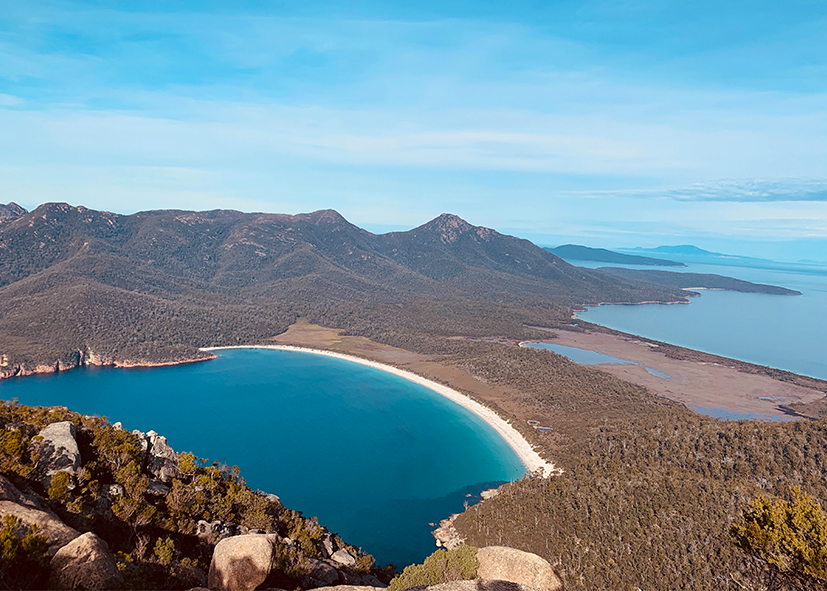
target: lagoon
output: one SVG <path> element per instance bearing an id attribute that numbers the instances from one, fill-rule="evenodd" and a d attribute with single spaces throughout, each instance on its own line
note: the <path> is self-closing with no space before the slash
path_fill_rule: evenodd
<path id="1" fill-rule="evenodd" d="M 343 360 L 300 352 L 253 349 L 219 350 L 217 359 L 200 363 L 148 369 L 83 368 L 61 373 L 0 381 L 0 399 L 17 399 L 27 405 L 62 405 L 80 413 L 104 415 L 130 429 L 154 430 L 166 436 L 172 448 L 240 467 L 250 487 L 279 495 L 286 506 L 314 517 L 350 542 L 375 555 L 378 563 L 402 566 L 421 560 L 435 549 L 431 524 L 463 509 L 464 503 L 478 500 L 480 491 L 520 477 L 526 470 L 512 449 L 479 417 L 422 386 L 386 372 Z"/>
<path id="2" fill-rule="evenodd" d="M 827 267 L 789 265 L 784 269 L 770 269 L 690 263 L 686 268 L 670 269 L 677 272 L 714 273 L 757 283 L 777 285 L 801 291 L 802 296 L 786 296 L 705 290 L 688 305 L 605 305 L 591 308 L 578 314 L 578 318 L 625 332 L 685 347 L 827 380 L 827 357 L 824 345 L 827 332 Z M 578 265 L 593 268 L 607 265 L 577 262 Z"/>

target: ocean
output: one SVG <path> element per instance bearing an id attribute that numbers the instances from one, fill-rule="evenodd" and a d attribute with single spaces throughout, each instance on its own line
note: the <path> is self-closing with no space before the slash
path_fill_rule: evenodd
<path id="1" fill-rule="evenodd" d="M 670 268 L 669 271 L 719 274 L 757 283 L 771 284 L 801 291 L 802 296 L 786 296 L 705 290 L 688 305 L 606 305 L 594 307 L 578 314 L 578 318 L 614 329 L 714 354 L 786 370 L 827 380 L 827 268 L 813 265 L 779 265 L 776 269 L 691 263 L 685 268 Z M 577 265 L 592 268 L 610 265 L 603 263 L 570 261 Z M 652 267 L 626 266 L 638 269 L 652 269 Z"/>
<path id="2" fill-rule="evenodd" d="M 148 369 L 81 368 L 61 373 L 0 380 L 0 400 L 16 398 L 26 405 L 62 405 L 80 413 L 102 415 L 128 429 L 153 430 L 165 436 L 176 451 L 192 451 L 198 457 L 238 466 L 250 487 L 278 495 L 287 507 L 315 517 L 345 540 L 375 555 L 379 564 L 393 563 L 401 567 L 422 560 L 437 548 L 430 532 L 439 521 L 477 501 L 481 491 L 521 477 L 526 470 L 512 449 L 481 419 L 428 389 L 386 372 L 343 360 L 306 353 L 271 350 L 240 349 L 220 351 L 218 360 Z"/>

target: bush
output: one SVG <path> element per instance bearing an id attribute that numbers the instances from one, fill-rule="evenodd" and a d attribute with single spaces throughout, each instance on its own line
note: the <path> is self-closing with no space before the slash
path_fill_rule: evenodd
<path id="1" fill-rule="evenodd" d="M 44 589 L 49 575 L 49 562 L 47 538 L 38 534 L 36 528 L 30 527 L 15 516 L 5 515 L 0 528 L 0 588 L 7 589 Z"/>
<path id="2" fill-rule="evenodd" d="M 730 532 L 735 542 L 742 551 L 756 559 L 765 566 L 757 574 L 763 575 L 767 569 L 777 588 L 827 589 L 827 516 L 814 498 L 797 486 L 791 489 L 791 501 L 778 499 L 773 501 L 762 495 L 755 499 L 744 512 L 742 520 L 732 526 Z"/>
<path id="3" fill-rule="evenodd" d="M 476 559 L 477 548 L 469 546 L 460 546 L 451 550 L 438 550 L 431 555 L 420 565 L 412 565 L 405 568 L 403 572 L 391 581 L 388 591 L 400 591 L 418 586 L 428 586 L 453 581 L 475 579 L 480 562 Z"/>

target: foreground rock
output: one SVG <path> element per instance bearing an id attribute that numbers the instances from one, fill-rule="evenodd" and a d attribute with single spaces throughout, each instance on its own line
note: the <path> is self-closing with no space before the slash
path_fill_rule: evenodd
<path id="1" fill-rule="evenodd" d="M 52 477 L 59 472 L 65 472 L 73 476 L 81 464 L 81 456 L 76 440 L 76 427 L 71 421 L 63 421 L 50 424 L 41 430 L 38 434 L 42 439 L 37 446 L 37 451 L 39 455 L 35 469 L 40 475 L 45 486 L 49 486 Z"/>
<path id="2" fill-rule="evenodd" d="M 59 550 L 52 558 L 50 563 L 51 571 L 49 582 L 49 589 L 69 590 L 82 589 L 94 590 L 115 589 L 123 587 L 123 579 L 121 574 L 118 570 L 116 562 L 106 543 L 97 536 L 90 532 L 80 536 Z"/>
<path id="3" fill-rule="evenodd" d="M 225 538 L 216 545 L 210 566 L 208 578 L 209 589 L 235 591 L 252 591 L 265 581 L 272 568 L 275 556 L 274 552 L 275 546 L 278 542 L 278 536 L 274 534 L 250 534 Z"/>
<path id="4" fill-rule="evenodd" d="M 145 434 L 135 429 L 132 433 L 138 437 L 141 447 L 147 472 L 159 481 L 167 485 L 171 484 L 173 478 L 181 478 L 177 453 L 168 444 L 166 438 L 151 430 Z"/>
<path id="5" fill-rule="evenodd" d="M 49 554 L 53 555 L 63 546 L 69 543 L 80 535 L 77 531 L 66 525 L 53 513 L 42 506 L 36 498 L 24 494 L 20 491 L 9 481 L 4 477 L 0 475 L 0 519 L 11 514 L 28 524 L 37 526 L 39 533 L 47 537 Z"/>
<path id="6" fill-rule="evenodd" d="M 478 579 L 493 581 L 506 581 L 520 585 L 548 591 L 560 591 L 563 587 L 563 583 L 546 560 L 535 554 L 501 546 L 490 546 L 478 549 L 477 556 L 479 563 L 477 574 Z"/>

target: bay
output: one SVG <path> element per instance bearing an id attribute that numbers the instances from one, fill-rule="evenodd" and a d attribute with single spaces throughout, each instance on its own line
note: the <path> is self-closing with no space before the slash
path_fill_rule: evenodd
<path id="1" fill-rule="evenodd" d="M 64 406 L 81 413 L 101 415 L 122 423 L 126 429 L 153 430 L 167 437 L 172 448 L 240 468 L 250 487 L 278 495 L 286 506 L 314 517 L 346 540 L 373 554 L 381 565 L 390 562 L 400 566 L 418 562 L 435 550 L 431 526 L 479 498 L 479 492 L 520 477 L 526 470 L 511 448 L 480 418 L 426 388 L 389 373 L 344 360 L 299 352 L 252 349 L 220 350 L 218 359 L 194 364 L 146 369 L 83 368 L 61 373 L 0 381 L 0 400 L 16 398 L 25 405 Z"/>
<path id="2" fill-rule="evenodd" d="M 811 265 L 784 264 L 775 269 L 688 263 L 688 267 L 668 270 L 679 272 L 719 274 L 757 283 L 776 285 L 802 291 L 802 296 L 786 296 L 705 290 L 688 305 L 604 305 L 590 308 L 578 314 L 578 318 L 614 329 L 702 351 L 827 380 L 827 355 L 824 350 L 827 339 L 827 268 Z M 585 263 L 578 260 L 577 265 L 591 268 L 606 267 L 605 263 Z M 647 269 L 647 267 L 629 266 L 628 268 Z"/>

